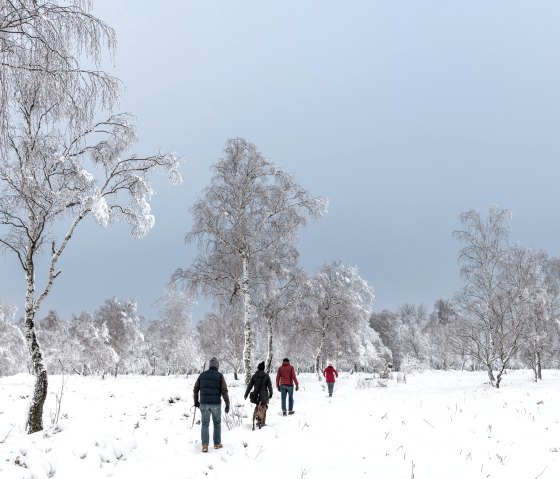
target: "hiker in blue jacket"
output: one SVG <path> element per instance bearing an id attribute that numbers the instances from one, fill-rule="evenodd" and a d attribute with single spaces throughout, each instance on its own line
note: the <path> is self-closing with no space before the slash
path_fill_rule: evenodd
<path id="1" fill-rule="evenodd" d="M 195 383 L 193 390 L 195 407 L 199 407 L 201 412 L 201 430 L 202 452 L 208 452 L 209 438 L 209 429 L 210 417 L 212 417 L 213 427 L 213 440 L 215 449 L 219 449 L 223 447 L 221 441 L 221 398 L 223 397 L 225 404 L 225 413 L 229 413 L 230 405 L 227 384 L 222 374 L 218 371 L 219 365 L 219 361 L 216 357 L 212 357 L 209 363 L 209 369 L 201 373 Z"/>

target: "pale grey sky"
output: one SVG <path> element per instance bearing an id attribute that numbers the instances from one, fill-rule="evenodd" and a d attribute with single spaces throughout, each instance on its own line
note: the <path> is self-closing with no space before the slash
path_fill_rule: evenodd
<path id="1" fill-rule="evenodd" d="M 209 166 L 219 157 L 227 138 L 241 136 L 254 143 L 265 156 L 286 170 L 314 194 L 330 198 L 329 213 L 319 222 L 301 230 L 301 263 L 310 273 L 336 258 L 355 266 L 375 289 L 375 310 L 395 309 L 404 302 L 423 303 L 431 308 L 436 299 L 450 297 L 460 285 L 456 260 L 458 245 L 450 235 L 459 225 L 458 214 L 473 207 L 484 211 L 492 204 L 513 210 L 511 240 L 559 255 L 560 207 L 558 184 L 560 144 L 560 2 L 549 0 L 534 2 L 511 0 L 455 2 L 447 1 L 341 0 L 168 0 L 157 2 L 141 0 L 97 0 L 94 12 L 116 30 L 118 42 L 116 62 L 105 67 L 127 85 L 120 109 L 136 115 L 140 141 L 136 151 L 172 150 L 184 156 L 184 184 L 174 188 L 159 180 L 152 205 L 157 225 L 145 239 L 133 240 L 122 224 L 106 230 L 90 222 L 79 230 L 61 263 L 63 271 L 39 316 L 54 308 L 65 318 L 82 310 L 96 310 L 109 296 L 137 299 L 141 313 L 154 318 L 153 304 L 175 267 L 189 265 L 195 252 L 182 241 L 191 224 L 188 208 L 210 179 Z M 23 310 L 24 278 L 11 257 L 1 257 L 0 301 L 15 303 Z"/>

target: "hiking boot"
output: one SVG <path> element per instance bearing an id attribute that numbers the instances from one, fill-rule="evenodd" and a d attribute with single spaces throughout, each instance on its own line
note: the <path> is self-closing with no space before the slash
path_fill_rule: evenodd
<path id="1" fill-rule="evenodd" d="M 216 444 L 215 443 L 214 448 L 217 449 L 223 448 L 223 445 L 220 443 Z"/>
<path id="2" fill-rule="evenodd" d="M 287 416 L 287 412 L 285 411 L 283 411 L 283 416 Z"/>
<path id="3" fill-rule="evenodd" d="M 208 452 L 208 445 L 202 445 L 202 452 L 204 453 Z"/>
<path id="4" fill-rule="evenodd" d="M 288 411 L 290 412 L 287 414 L 292 415 L 294 414 L 294 411 Z"/>

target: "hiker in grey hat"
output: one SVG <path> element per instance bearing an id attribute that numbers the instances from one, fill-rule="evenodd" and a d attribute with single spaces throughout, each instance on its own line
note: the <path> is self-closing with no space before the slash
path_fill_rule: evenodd
<path id="1" fill-rule="evenodd" d="M 212 417 L 213 427 L 213 440 L 215 449 L 219 449 L 223 447 L 221 441 L 221 398 L 223 397 L 225 404 L 225 413 L 229 413 L 230 405 L 227 384 L 222 374 L 218 371 L 219 365 L 219 360 L 215 357 L 211 357 L 209 364 L 209 369 L 201 373 L 195 383 L 193 391 L 194 395 L 194 403 L 195 407 L 199 407 L 201 412 L 201 430 L 202 452 L 208 452 L 209 438 L 209 429 L 210 417 Z"/>

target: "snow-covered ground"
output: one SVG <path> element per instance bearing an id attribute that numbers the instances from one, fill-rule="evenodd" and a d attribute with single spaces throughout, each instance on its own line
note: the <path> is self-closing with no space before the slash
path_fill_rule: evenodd
<path id="1" fill-rule="evenodd" d="M 232 406 L 240 405 L 245 414 L 242 423 L 230 429 L 222 422 L 223 449 L 201 454 L 199 410 L 193 420 L 192 389 L 196 377 L 156 377 L 122 376 L 118 378 L 66 377 L 52 376 L 45 408 L 45 431 L 29 436 L 24 433 L 26 410 L 34 379 L 27 374 L 0 378 L 0 478 L 53 478 L 64 479 L 109 478 L 228 478 L 263 477 L 267 479 L 391 478 L 410 479 L 465 478 L 560 479 L 560 371 L 544 371 L 544 381 L 534 384 L 529 371 L 517 371 L 506 374 L 499 391 L 487 385 L 485 373 L 425 372 L 406 376 L 406 382 L 398 382 L 396 374 L 384 387 L 369 375 L 341 373 L 332 398 L 328 397 L 325 384 L 309 373 L 300 376 L 300 391 L 295 393 L 295 416 L 281 417 L 280 396 L 275 390 L 265 428 L 252 431 L 252 407 L 243 397 L 244 386 L 227 375 Z M 57 397 L 63 390 L 58 425 L 50 424 L 56 413 Z"/>

